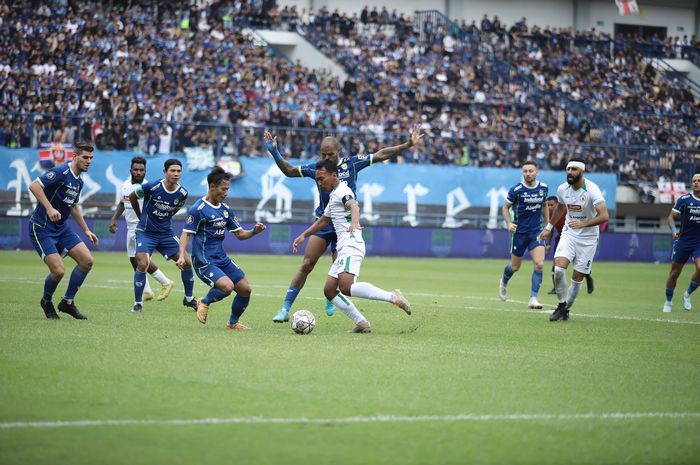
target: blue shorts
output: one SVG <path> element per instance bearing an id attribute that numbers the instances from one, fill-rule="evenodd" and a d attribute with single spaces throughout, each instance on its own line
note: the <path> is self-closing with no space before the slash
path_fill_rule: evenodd
<path id="1" fill-rule="evenodd" d="M 84 241 L 65 223 L 58 228 L 48 228 L 40 226 L 30 221 L 29 226 L 29 233 L 31 241 L 42 260 L 48 255 L 55 253 L 63 255 L 64 251 L 68 251 Z"/>
<path id="2" fill-rule="evenodd" d="M 544 240 L 537 240 L 538 232 L 520 234 L 516 232 L 512 237 L 511 252 L 513 256 L 522 257 L 525 253 L 525 251 L 530 251 L 535 248 L 541 246 L 545 247 L 546 243 Z"/>
<path id="3" fill-rule="evenodd" d="M 693 244 L 689 244 L 684 242 L 680 239 L 674 240 L 672 251 L 672 261 L 677 263 L 681 263 L 685 264 L 688 260 L 690 257 L 693 261 L 700 258 L 700 244 L 697 243 Z"/>
<path id="4" fill-rule="evenodd" d="M 333 225 L 331 221 L 323 230 L 321 230 L 313 235 L 319 237 L 326 241 L 327 247 L 330 243 L 332 253 L 336 252 L 337 248 L 337 236 Z"/>
<path id="5" fill-rule="evenodd" d="M 198 277 L 206 284 L 213 288 L 215 284 L 221 277 L 225 276 L 229 277 L 234 284 L 244 278 L 245 274 L 243 270 L 239 267 L 233 261 L 229 259 L 228 263 L 211 263 L 206 265 L 200 266 L 193 264 L 193 267 Z"/>
<path id="6" fill-rule="evenodd" d="M 136 253 L 147 253 L 150 257 L 155 249 L 168 259 L 179 253 L 179 240 L 174 234 L 170 233 L 153 234 L 146 232 L 136 229 Z"/>

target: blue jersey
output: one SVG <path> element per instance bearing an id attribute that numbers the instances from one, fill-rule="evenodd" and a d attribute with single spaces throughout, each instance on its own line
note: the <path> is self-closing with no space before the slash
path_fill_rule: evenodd
<path id="1" fill-rule="evenodd" d="M 345 181 L 356 196 L 356 184 L 358 172 L 372 164 L 373 159 L 373 155 L 357 155 L 339 160 L 338 167 L 338 176 L 341 181 Z M 323 190 L 317 185 L 320 197 L 320 203 L 315 212 L 316 217 L 319 218 L 322 216 L 330 197 L 330 193 Z M 316 161 L 308 164 L 297 167 L 301 176 L 310 178 L 315 180 Z"/>
<path id="2" fill-rule="evenodd" d="M 542 217 L 543 209 L 546 205 L 546 199 L 548 195 L 548 188 L 546 184 L 538 181 L 535 187 L 528 187 L 522 182 L 517 184 L 510 189 L 507 196 L 507 202 L 511 204 L 513 209 L 514 215 L 513 223 L 517 224 L 516 234 L 538 233 L 542 231 L 543 227 Z"/>
<path id="3" fill-rule="evenodd" d="M 183 231 L 194 235 L 192 246 L 193 263 L 197 268 L 209 264 L 221 264 L 230 261 L 222 246 L 226 230 L 233 232 L 242 229 L 233 211 L 227 204 L 223 203 L 215 207 L 204 199 L 199 199 L 190 207 Z"/>
<path id="4" fill-rule="evenodd" d="M 46 210 L 42 204 L 38 203 L 30 219 L 31 222 L 39 226 L 48 228 L 59 229 L 66 221 L 70 215 L 73 207 L 78 201 L 83 185 L 83 181 L 80 176 L 75 176 L 70 169 L 70 163 L 66 163 L 55 167 L 49 170 L 37 178 L 39 182 L 43 187 L 44 193 L 53 207 L 60 212 L 61 217 L 58 221 L 54 222 L 49 219 Z"/>
<path id="5" fill-rule="evenodd" d="M 678 240 L 688 244 L 700 244 L 700 200 L 691 194 L 686 194 L 677 200 L 672 210 L 680 215 L 681 223 Z"/>
<path id="6" fill-rule="evenodd" d="M 183 207 L 188 196 L 188 192 L 185 188 L 178 184 L 174 191 L 167 191 L 164 185 L 163 179 L 157 181 L 136 185 L 134 191 L 138 198 L 143 198 L 144 200 L 140 219 L 136 229 L 144 232 L 156 234 L 165 233 L 172 234 L 171 218 Z"/>

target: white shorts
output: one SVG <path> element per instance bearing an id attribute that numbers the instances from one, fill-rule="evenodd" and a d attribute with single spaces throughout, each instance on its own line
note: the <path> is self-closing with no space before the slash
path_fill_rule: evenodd
<path id="1" fill-rule="evenodd" d="M 359 277 L 362 261 L 364 257 L 360 255 L 344 255 L 336 257 L 337 258 L 332 265 L 328 275 L 337 279 L 340 273 L 345 272 L 352 274 L 356 277 Z"/>
<path id="2" fill-rule="evenodd" d="M 136 251 L 135 228 L 133 229 L 128 229 L 126 236 L 126 243 L 127 253 L 130 258 L 134 258 Z"/>
<path id="3" fill-rule="evenodd" d="M 592 263 L 598 244 L 598 238 L 583 238 L 573 237 L 568 234 L 563 234 L 559 241 L 555 252 L 554 257 L 563 257 L 569 260 L 573 265 L 573 269 L 583 274 L 590 274 L 592 267 Z"/>

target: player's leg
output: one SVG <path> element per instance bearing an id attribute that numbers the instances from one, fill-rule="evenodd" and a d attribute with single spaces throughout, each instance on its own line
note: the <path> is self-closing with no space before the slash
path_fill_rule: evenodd
<path id="1" fill-rule="evenodd" d="M 695 272 L 692 277 L 690 281 L 689 285 L 683 295 L 684 309 L 688 311 L 692 310 L 691 294 L 697 289 L 700 282 L 700 258 L 697 253 L 692 256 L 694 257 L 698 257 L 694 259 L 695 268 Z"/>
<path id="2" fill-rule="evenodd" d="M 136 232 L 134 228 L 127 230 L 126 240 L 127 254 L 133 269 L 136 271 L 136 261 L 135 257 L 136 251 Z M 147 301 L 153 299 L 153 294 L 151 289 L 147 277 L 144 282 L 143 295 L 143 300 Z"/>
<path id="3" fill-rule="evenodd" d="M 513 234 L 511 238 L 511 261 L 505 267 L 501 278 L 499 282 L 499 298 L 503 301 L 507 300 L 507 285 L 512 276 L 520 269 L 522 261 L 522 257 L 526 249 L 526 245 L 524 242 L 524 235 L 520 234 Z"/>
<path id="4" fill-rule="evenodd" d="M 573 264 L 573 272 L 570 285 L 567 292 L 566 301 L 566 307 L 568 311 L 573 305 L 579 293 L 586 275 L 590 273 L 597 246 L 597 241 L 590 243 L 580 241 L 576 243 L 576 255 Z"/>
<path id="5" fill-rule="evenodd" d="M 233 330 L 246 330 L 250 328 L 239 321 L 249 304 L 252 291 L 250 284 L 244 276 L 238 279 L 238 275 L 230 275 L 235 281 L 235 290 L 236 294 L 231 305 L 231 313 L 226 328 Z"/>
<path id="6" fill-rule="evenodd" d="M 678 239 L 673 243 L 671 262 L 671 268 L 666 281 L 666 288 L 665 293 L 666 299 L 662 311 L 669 314 L 672 310 L 672 300 L 678 278 L 680 275 L 684 266 L 691 254 L 691 249 L 682 245 Z"/>
<path id="7" fill-rule="evenodd" d="M 79 311 L 74 302 L 74 298 L 93 266 L 93 258 L 87 246 L 73 233 L 75 237 L 72 242 L 79 241 L 71 247 L 65 247 L 68 251 L 68 255 L 76 261 L 76 265 L 71 274 L 66 292 L 63 299 L 58 306 L 59 311 L 69 314 L 77 319 L 86 319 L 88 318 Z"/>
<path id="8" fill-rule="evenodd" d="M 147 272 L 160 283 L 162 287 L 156 300 L 159 301 L 165 300 L 170 294 L 174 286 L 174 282 L 168 278 L 160 268 L 151 260 L 148 267 Z"/>
<path id="9" fill-rule="evenodd" d="M 209 292 L 203 297 L 196 301 L 196 316 L 199 322 L 205 325 L 208 315 L 209 305 L 222 300 L 233 292 L 234 286 L 231 280 L 221 268 L 212 264 L 201 267 L 198 267 L 195 271 L 200 280 L 207 284 L 210 288 Z"/>
<path id="10" fill-rule="evenodd" d="M 358 256 L 345 256 L 339 265 L 343 267 L 343 271 L 339 273 L 338 278 L 340 292 L 348 296 L 388 302 L 400 308 L 410 315 L 411 313 L 411 305 L 398 288 L 391 292 L 382 289 L 368 282 L 356 282 L 359 275 L 362 261 L 362 257 Z"/>
<path id="11" fill-rule="evenodd" d="M 554 255 L 555 275 L 555 287 L 558 300 L 558 305 L 554 312 L 550 315 L 550 321 L 568 320 L 569 312 L 566 307 L 566 271 L 569 265 L 574 259 L 576 255 L 574 244 L 569 235 L 563 235 L 558 244 Z"/>
<path id="12" fill-rule="evenodd" d="M 194 273 L 190 259 L 187 255 L 185 256 L 186 262 L 181 271 L 181 279 L 183 283 L 185 295 L 182 302 L 183 306 L 188 307 L 195 311 L 197 310 L 197 302 L 194 298 Z M 179 239 L 174 235 L 172 236 L 167 236 L 161 239 L 158 249 L 164 255 L 175 262 L 180 258 L 179 249 Z"/>
<path id="13" fill-rule="evenodd" d="M 336 307 L 329 299 L 325 299 L 324 305 L 324 309 L 328 317 L 329 316 L 333 316 L 335 312 Z M 337 235 L 334 235 L 334 237 L 331 241 L 330 246 L 331 250 L 331 254 L 332 264 L 337 258 Z"/>
<path id="14" fill-rule="evenodd" d="M 531 295 L 527 306 L 532 309 L 541 309 L 544 307 L 537 301 L 537 296 L 541 286 L 543 278 L 543 270 L 545 254 L 545 248 L 543 244 L 538 244 L 529 251 L 533 262 L 533 270 L 531 278 Z"/>
<path id="15" fill-rule="evenodd" d="M 30 239 L 36 250 L 39 256 L 49 269 L 49 273 L 45 279 L 43 295 L 40 301 L 40 305 L 47 319 L 59 319 L 52 301 L 53 294 L 65 273 L 65 269 L 63 261 L 56 247 L 56 239 L 43 228 L 32 223 L 29 224 L 30 229 L 29 233 Z"/>
<path id="16" fill-rule="evenodd" d="M 281 323 L 289 320 L 289 312 L 296 298 L 303 287 L 309 274 L 314 268 L 318 260 L 324 253 L 330 240 L 327 240 L 317 235 L 312 235 L 308 241 L 305 250 L 302 264 L 297 272 L 294 276 L 285 296 L 283 304 L 281 308 L 272 320 L 276 323 Z"/>
<path id="17" fill-rule="evenodd" d="M 354 323 L 354 325 L 351 331 L 358 333 L 367 333 L 371 332 L 371 326 L 369 322 L 360 312 L 350 299 L 338 292 L 339 282 L 337 270 L 334 262 L 324 287 L 324 294 L 326 298 L 343 311 Z"/>

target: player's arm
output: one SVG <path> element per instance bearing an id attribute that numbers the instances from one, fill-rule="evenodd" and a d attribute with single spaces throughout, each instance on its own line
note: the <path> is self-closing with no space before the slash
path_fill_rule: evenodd
<path id="1" fill-rule="evenodd" d="M 270 132 L 265 131 L 264 138 L 267 149 L 274 159 L 276 164 L 285 176 L 290 177 L 301 177 L 302 175 L 298 167 L 294 166 L 285 159 L 279 151 L 277 143 L 277 138 L 272 136 Z"/>
<path id="2" fill-rule="evenodd" d="M 323 229 L 330 223 L 331 219 L 330 217 L 324 215 L 318 219 L 308 228 L 294 240 L 293 245 L 293 252 L 297 252 L 298 248 L 305 240 L 308 237 Z"/>
<path id="3" fill-rule="evenodd" d="M 546 197 L 545 195 L 545 200 L 543 203 L 542 208 L 542 212 L 543 224 L 546 225 L 550 223 L 549 210 L 546 203 Z"/>
<path id="4" fill-rule="evenodd" d="M 549 222 L 545 226 L 541 233 L 538 236 L 538 240 L 542 240 L 547 238 L 547 237 L 551 236 L 552 229 L 564 212 L 565 210 L 565 205 L 560 201 L 557 206 L 551 217 Z"/>
<path id="5" fill-rule="evenodd" d="M 351 234 L 357 230 L 361 230 L 362 228 L 360 225 L 360 211 L 358 202 L 354 198 L 350 198 L 346 200 L 344 198 L 344 204 L 346 208 L 350 211 L 351 215 L 351 223 L 347 231 Z"/>
<path id="6" fill-rule="evenodd" d="M 413 125 L 410 136 L 407 142 L 396 146 L 382 148 L 373 155 L 372 162 L 382 162 L 391 158 L 412 147 L 418 143 L 423 136 L 420 129 L 420 125 Z"/>
<path id="7" fill-rule="evenodd" d="M 511 217 L 510 209 L 513 204 L 508 200 L 506 200 L 501 210 L 502 216 L 506 224 L 506 229 L 508 229 L 511 233 L 515 233 L 517 228 L 516 224 L 512 222 Z"/>
<path id="8" fill-rule="evenodd" d="M 595 206 L 596 211 L 597 215 L 590 219 L 586 221 L 578 220 L 573 220 L 568 224 L 572 229 L 576 229 L 588 227 L 597 226 L 609 220 L 609 216 L 608 211 L 606 206 L 604 202 L 600 202 L 599 204 Z"/>
<path id="9" fill-rule="evenodd" d="M 114 234 L 117 230 L 117 221 L 121 216 L 124 213 L 125 209 L 123 201 L 120 201 L 117 205 L 115 212 L 112 217 L 111 222 L 109 226 L 109 231 Z"/>
<path id="10" fill-rule="evenodd" d="M 139 198 L 137 193 L 136 190 L 129 195 L 129 200 L 136 215 L 140 220 L 141 215 L 141 211 L 140 206 L 138 202 Z"/>
<path id="11" fill-rule="evenodd" d="M 680 235 L 677 229 L 676 224 L 676 220 L 680 217 L 680 213 L 674 209 L 672 209 L 668 216 L 667 221 L 670 229 L 672 233 L 672 239 L 674 240 L 678 239 L 679 235 Z"/>
<path id="12" fill-rule="evenodd" d="M 82 214 L 81 207 L 76 203 L 71 210 L 71 215 L 76 222 L 81 228 L 84 233 L 90 240 L 94 246 L 98 246 L 99 240 L 97 236 L 90 230 L 86 223 Z"/>
<path id="13" fill-rule="evenodd" d="M 266 227 L 263 223 L 257 222 L 253 228 L 249 230 L 239 229 L 233 231 L 234 235 L 240 240 L 246 240 L 258 234 L 266 229 Z"/>
<path id="14" fill-rule="evenodd" d="M 179 244 L 179 257 L 175 264 L 178 268 L 182 269 L 188 263 L 187 256 L 187 251 L 186 251 L 190 238 L 194 233 L 184 230 L 183 230 L 180 237 Z"/>
<path id="15" fill-rule="evenodd" d="M 34 196 L 44 207 L 47 213 L 48 218 L 53 222 L 57 221 L 61 219 L 61 215 L 59 211 L 54 208 L 51 204 L 44 191 L 43 186 L 39 180 L 40 179 L 35 179 L 29 186 L 29 190 Z"/>

